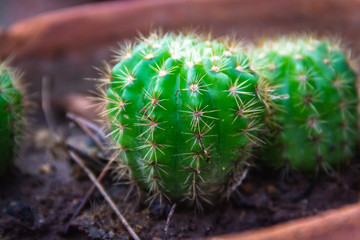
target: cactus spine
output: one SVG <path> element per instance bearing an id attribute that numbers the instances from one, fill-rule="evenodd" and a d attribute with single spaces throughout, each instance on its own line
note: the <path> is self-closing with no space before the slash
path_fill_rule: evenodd
<path id="1" fill-rule="evenodd" d="M 327 171 L 330 166 L 335 166 L 340 162 L 352 156 L 356 140 L 357 109 L 356 72 L 349 66 L 350 60 L 347 55 L 342 51 L 340 45 L 328 39 L 320 40 L 309 37 L 291 38 L 285 37 L 276 41 L 265 42 L 262 47 L 254 52 L 255 59 L 261 71 L 270 81 L 279 86 L 277 90 L 277 95 L 288 95 L 288 99 L 280 99 L 276 101 L 280 108 L 271 112 L 268 117 L 273 124 L 266 124 L 272 135 L 269 145 L 262 152 L 261 159 L 266 163 L 278 167 L 286 165 L 292 169 L 297 169 L 303 172 L 315 172 L 319 166 Z"/>
<path id="2" fill-rule="evenodd" d="M 4 62 L 0 66 L 0 157 L 0 176 L 5 174 L 13 158 L 16 153 L 16 145 L 20 137 L 21 137 L 20 130 L 22 123 L 22 116 L 23 108 L 21 103 L 22 97 L 20 90 L 17 86 L 18 82 L 19 74 L 14 71 L 15 70 L 9 68 Z"/>
<path id="3" fill-rule="evenodd" d="M 103 91 L 102 98 L 107 107 L 104 113 L 108 118 L 110 133 L 120 157 L 119 169 L 126 165 L 132 179 L 151 194 L 150 200 L 160 197 L 171 201 L 186 200 L 197 203 L 204 202 L 212 203 L 212 199 L 223 192 L 231 174 L 238 177 L 241 173 L 241 166 L 246 160 L 253 145 L 260 143 L 257 134 L 262 128 L 262 120 L 266 98 L 265 83 L 251 70 L 248 58 L 240 50 L 239 45 L 234 39 L 214 40 L 210 38 L 204 39 L 194 34 L 184 35 L 168 34 L 161 37 L 158 33 L 153 33 L 147 38 L 141 38 L 136 46 L 127 42 L 119 52 L 117 63 L 112 69 L 108 68 L 108 77 L 104 80 L 108 89 Z"/>

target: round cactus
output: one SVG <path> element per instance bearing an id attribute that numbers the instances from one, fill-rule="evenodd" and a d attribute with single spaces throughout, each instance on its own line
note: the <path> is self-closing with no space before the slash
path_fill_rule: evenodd
<path id="1" fill-rule="evenodd" d="M 151 201 L 157 197 L 171 201 L 210 202 L 228 187 L 230 176 L 240 176 L 242 172 L 242 165 L 246 160 L 253 145 L 260 143 L 257 134 L 262 128 L 262 119 L 267 99 L 266 90 L 266 83 L 251 71 L 247 56 L 240 51 L 239 44 L 232 38 L 217 40 L 197 36 L 193 34 L 183 35 L 169 34 L 162 36 L 153 32 L 148 38 L 140 38 L 137 45 L 126 43 L 118 53 L 117 63 L 112 69 L 108 68 L 108 76 L 105 80 L 107 89 L 103 91 L 102 101 L 107 105 L 104 113 L 107 117 L 112 139 L 121 159 L 118 169 L 125 167 L 131 179 L 136 181 L 141 188 L 149 192 Z"/>
<path id="2" fill-rule="evenodd" d="M 22 115 L 23 109 L 21 102 L 22 98 L 21 92 L 17 86 L 17 82 L 19 77 L 18 73 L 11 69 L 3 62 L 0 66 L 0 157 L 0 175 L 4 175 L 10 164 L 16 152 L 15 148 L 20 136 L 21 136 L 20 131 L 22 119 Z"/>
<path id="3" fill-rule="evenodd" d="M 254 57 L 259 69 L 273 84 L 278 86 L 276 91 L 278 96 L 288 96 L 287 98 L 274 101 L 280 106 L 269 113 L 267 126 L 271 134 L 270 143 L 262 152 L 261 158 L 263 162 L 278 167 L 284 166 L 304 172 L 315 172 L 320 167 L 327 171 L 331 167 L 352 156 L 357 139 L 356 129 L 357 121 L 357 106 L 356 73 L 350 66 L 349 55 L 342 50 L 339 44 L 327 39 L 320 40 L 309 37 L 291 38 L 284 37 L 276 41 L 270 41 L 264 42 L 262 47 L 254 51 Z"/>

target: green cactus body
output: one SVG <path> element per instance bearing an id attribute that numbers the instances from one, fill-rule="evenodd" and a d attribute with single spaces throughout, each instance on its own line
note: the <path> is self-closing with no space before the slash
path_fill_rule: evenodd
<path id="1" fill-rule="evenodd" d="M 286 38 L 271 42 L 265 42 L 264 46 L 256 51 L 255 58 L 260 70 L 278 87 L 277 96 L 288 96 L 288 98 L 275 100 L 280 107 L 267 117 L 273 121 L 268 126 L 272 134 L 268 147 L 264 148 L 261 158 L 265 163 L 278 167 L 286 165 L 293 169 L 299 170 L 303 172 L 314 172 L 319 166 L 325 170 L 352 156 L 356 140 L 357 108 L 356 75 L 354 71 L 349 65 L 349 59 L 341 50 L 338 44 L 333 43 L 328 40 L 316 40 L 309 37 L 292 40 Z"/>
<path id="2" fill-rule="evenodd" d="M 258 120 L 262 117 L 264 110 L 262 99 L 259 93 L 259 79 L 250 69 L 247 57 L 238 50 L 238 46 L 228 39 L 223 42 L 214 40 L 202 41 L 198 37 L 189 35 L 185 36 L 170 34 L 160 38 L 157 34 L 152 34 L 149 38 L 141 40 L 137 46 L 129 44 L 120 51 L 118 62 L 111 71 L 108 89 L 104 96 L 107 108 L 104 114 L 108 116 L 112 139 L 120 152 L 121 164 L 129 167 L 131 177 L 154 198 L 160 196 L 172 201 L 187 199 L 196 202 L 209 202 L 223 191 L 230 175 L 238 175 L 252 145 L 258 143 L 257 135 L 262 125 Z"/>
<path id="3" fill-rule="evenodd" d="M 8 167 L 12 160 L 15 153 L 15 149 L 17 140 L 20 137 L 19 130 L 21 123 L 22 108 L 21 101 L 21 95 L 19 90 L 15 87 L 15 83 L 17 76 L 13 71 L 7 68 L 5 64 L 0 64 L 0 157 L 0 175 L 4 175 Z"/>

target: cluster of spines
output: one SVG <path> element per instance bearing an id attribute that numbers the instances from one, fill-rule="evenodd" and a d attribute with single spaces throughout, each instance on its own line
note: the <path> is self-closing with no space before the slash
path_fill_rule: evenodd
<path id="1" fill-rule="evenodd" d="M 18 144 L 22 136 L 21 131 L 23 124 L 24 126 L 23 115 L 23 111 L 24 111 L 22 103 L 23 99 L 23 89 L 19 83 L 19 81 L 21 74 L 15 70 L 9 67 L 7 62 L 0 63 L 0 156 L 1 154 L 0 163 L 0 175 L 4 175 L 6 172 L 12 160 L 17 154 Z"/>
<path id="2" fill-rule="evenodd" d="M 229 174 L 240 175 L 235 172 L 237 162 L 243 162 L 246 154 L 238 156 L 233 150 L 250 149 L 252 145 L 261 143 L 256 135 L 261 129 L 262 125 L 259 119 L 263 114 L 268 89 L 264 89 L 262 83 L 252 71 L 247 58 L 241 51 L 239 42 L 232 37 L 218 41 L 211 38 L 192 35 L 170 34 L 163 36 L 154 32 L 148 38 L 140 37 L 139 44 L 125 43 L 115 58 L 118 63 L 113 69 L 107 68 L 104 85 L 109 87 L 102 91 L 102 100 L 106 105 L 103 115 L 108 117 L 111 136 L 122 160 L 120 165 L 128 166 L 130 175 L 144 188 L 152 194 L 151 201 L 159 196 L 168 200 L 186 199 L 197 203 L 202 202 L 210 203 L 211 195 L 220 189 Z M 227 153 L 219 153 L 220 149 L 227 149 Z"/>
<path id="3" fill-rule="evenodd" d="M 277 167 L 285 165 L 289 168 L 313 172 L 320 167 L 327 171 L 334 165 L 351 156 L 356 140 L 355 132 L 357 119 L 356 108 L 357 104 L 356 81 L 356 74 L 352 68 L 347 54 L 343 52 L 339 44 L 329 40 L 321 40 L 308 37 L 302 37 L 293 39 L 285 38 L 275 41 L 268 41 L 255 54 L 262 73 L 269 79 L 279 86 L 277 90 L 277 95 L 288 94 L 289 98 L 278 101 L 281 108 L 269 112 L 269 117 L 276 125 L 270 126 L 275 142 L 267 147 L 261 157 Z"/>

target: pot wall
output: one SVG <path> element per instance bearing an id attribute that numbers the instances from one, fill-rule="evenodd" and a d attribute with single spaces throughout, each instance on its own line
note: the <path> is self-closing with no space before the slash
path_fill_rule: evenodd
<path id="1" fill-rule="evenodd" d="M 216 36 L 235 32 L 239 36 L 249 39 L 258 39 L 264 36 L 301 31 L 315 31 L 321 34 L 336 34 L 348 41 L 354 50 L 360 49 L 360 41 L 355 41 L 360 34 L 357 30 L 360 25 L 360 1 L 322 0 L 314 1 L 295 0 L 291 1 L 285 0 L 270 1 L 254 0 L 176 0 L 170 1 L 157 0 L 153 1 L 134 1 L 91 4 L 48 13 L 19 22 L 0 32 L 0 60 L 12 56 L 14 64 L 23 69 L 26 74 L 26 80 L 31 82 L 33 90 L 40 91 L 41 79 L 44 74 L 53 78 L 54 88 L 53 97 L 75 92 L 88 92 L 88 88 L 93 88 L 94 82 L 83 80 L 87 78 L 97 77 L 97 73 L 93 67 L 101 65 L 102 60 L 110 58 L 111 53 L 109 47 L 117 47 L 117 42 L 137 36 L 137 31 L 147 33 L 151 26 L 161 27 L 165 30 L 175 30 L 187 27 L 196 26 L 200 29 L 211 29 Z"/>

